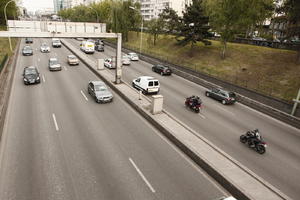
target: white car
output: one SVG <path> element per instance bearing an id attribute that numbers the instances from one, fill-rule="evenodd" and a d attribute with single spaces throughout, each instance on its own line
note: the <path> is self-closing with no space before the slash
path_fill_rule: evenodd
<path id="1" fill-rule="evenodd" d="M 122 65 L 130 65 L 131 63 L 130 62 L 130 58 L 126 55 L 122 57 Z"/>
<path id="2" fill-rule="evenodd" d="M 104 60 L 104 66 L 110 69 L 114 69 L 115 68 L 115 64 L 114 66 L 111 58 L 108 58 Z"/>
<path id="3" fill-rule="evenodd" d="M 50 52 L 50 48 L 46 43 L 42 43 L 41 48 L 40 46 L 40 50 L 42 53 L 46 52 Z"/>
<path id="4" fill-rule="evenodd" d="M 131 61 L 138 61 L 139 59 L 138 55 L 136 53 L 132 52 L 130 53 L 128 53 L 128 57 L 129 57 Z"/>

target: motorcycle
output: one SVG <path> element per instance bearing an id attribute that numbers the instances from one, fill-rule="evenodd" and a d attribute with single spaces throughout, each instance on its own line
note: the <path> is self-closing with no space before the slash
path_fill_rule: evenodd
<path id="1" fill-rule="evenodd" d="M 260 154 L 264 154 L 266 150 L 267 144 L 267 143 L 262 140 L 259 140 L 259 142 L 255 143 L 254 146 L 252 145 L 251 136 L 251 134 L 249 130 L 247 133 L 240 136 L 240 141 L 245 144 L 246 143 L 247 143 L 249 147 L 254 149 L 254 150 Z"/>
<path id="2" fill-rule="evenodd" d="M 194 97 L 189 97 L 187 98 L 186 98 L 185 102 L 185 106 L 189 108 L 195 112 L 195 113 L 199 113 L 202 108 L 202 103 L 200 102 L 196 103 L 198 104 L 193 104 L 193 100 L 192 98 Z"/>

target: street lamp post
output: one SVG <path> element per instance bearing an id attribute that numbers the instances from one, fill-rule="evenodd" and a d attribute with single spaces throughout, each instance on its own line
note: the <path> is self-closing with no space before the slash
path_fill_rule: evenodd
<path id="1" fill-rule="evenodd" d="M 143 26 L 143 17 L 141 14 L 141 30 L 140 45 L 140 50 L 139 51 L 141 57 L 142 47 L 142 40 Z M 135 7 L 129 6 L 130 9 L 137 11 L 137 9 Z"/>
<path id="2" fill-rule="evenodd" d="M 6 9 L 9 3 L 13 2 L 15 0 L 12 0 L 8 1 L 4 7 L 4 12 L 5 18 L 7 29 L 8 32 L 8 22 L 7 18 Z M 9 43 L 11 52 L 13 51 L 12 48 L 12 46 L 10 36 L 8 36 Z"/>
<path id="3" fill-rule="evenodd" d="M 89 8 L 95 11 L 97 17 L 96 22 L 99 23 L 99 17 L 98 13 L 96 9 L 90 6 Z"/>

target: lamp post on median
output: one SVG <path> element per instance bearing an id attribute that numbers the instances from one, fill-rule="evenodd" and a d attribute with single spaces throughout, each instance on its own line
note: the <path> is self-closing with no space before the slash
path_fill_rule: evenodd
<path id="1" fill-rule="evenodd" d="M 98 13 L 96 9 L 90 6 L 89 8 L 95 11 L 97 17 L 96 22 L 99 23 L 99 17 Z"/>
<path id="2" fill-rule="evenodd" d="M 143 17 L 141 14 L 141 30 L 140 45 L 140 50 L 139 51 L 141 57 L 142 45 L 142 40 L 143 26 Z M 129 8 L 133 10 L 138 11 L 135 7 L 129 6 Z"/>
<path id="3" fill-rule="evenodd" d="M 9 3 L 14 2 L 14 0 L 11 0 L 7 2 L 4 7 L 4 12 L 5 18 L 7 29 L 8 32 L 8 22 L 7 18 L 6 9 Z M 9 43 L 11 52 L 13 51 L 12 48 L 10 36 L 8 36 Z"/>

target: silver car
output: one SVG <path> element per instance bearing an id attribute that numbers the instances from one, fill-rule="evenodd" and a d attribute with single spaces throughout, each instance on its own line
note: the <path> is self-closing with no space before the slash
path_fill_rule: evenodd
<path id="1" fill-rule="evenodd" d="M 130 65 L 131 63 L 130 62 L 130 58 L 126 55 L 122 57 L 122 65 Z"/>
<path id="2" fill-rule="evenodd" d="M 50 58 L 49 60 L 49 64 L 48 66 L 50 71 L 61 71 L 62 69 L 61 64 L 59 63 L 57 58 Z"/>
<path id="3" fill-rule="evenodd" d="M 94 98 L 97 103 L 101 103 L 112 102 L 113 100 L 113 95 L 108 89 L 104 82 L 100 81 L 92 81 L 88 83 L 88 93 Z"/>

